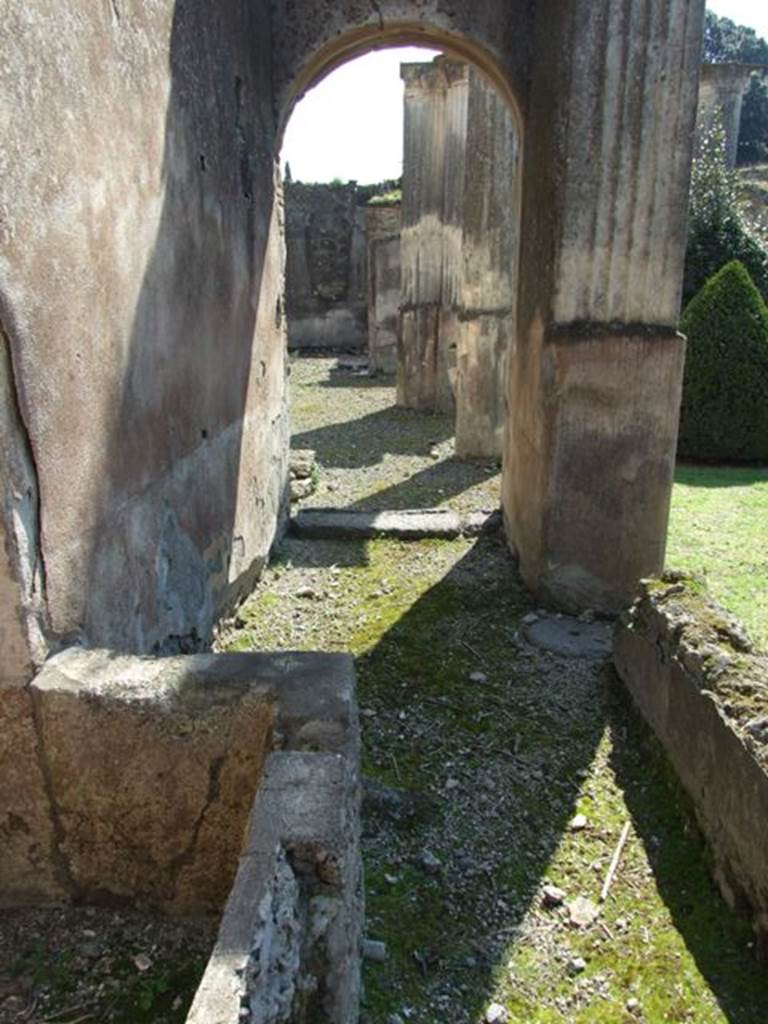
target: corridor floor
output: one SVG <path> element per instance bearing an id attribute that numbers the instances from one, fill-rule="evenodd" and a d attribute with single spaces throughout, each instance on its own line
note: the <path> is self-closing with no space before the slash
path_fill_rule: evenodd
<path id="1" fill-rule="evenodd" d="M 516 1024 L 670 1022 L 761 1024 L 768 1018 L 768 974 L 753 961 L 750 928 L 724 906 L 707 873 L 706 858 L 688 803 L 675 784 L 652 737 L 632 709 L 608 661 L 559 657 L 528 645 L 520 629 L 524 618 L 539 613 L 519 577 L 502 537 L 447 541 L 308 541 L 287 537 L 255 593 L 219 638 L 219 649 L 270 648 L 348 650 L 356 657 L 362 720 L 364 776 L 363 841 L 367 884 L 367 936 L 387 943 L 386 961 L 366 963 L 363 1023 L 470 1024 L 507 1020 Z M 497 466 L 453 463 L 449 423 L 394 409 L 391 384 L 332 370 L 333 360 L 294 360 L 295 447 L 314 447 L 320 463 L 315 504 L 378 508 L 446 504 L 464 509 L 498 504 Z M 630 833 L 606 902 L 598 898 L 625 822 Z"/>

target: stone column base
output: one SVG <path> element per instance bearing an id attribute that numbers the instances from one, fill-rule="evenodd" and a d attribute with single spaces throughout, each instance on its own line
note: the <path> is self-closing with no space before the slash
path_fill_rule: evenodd
<path id="1" fill-rule="evenodd" d="M 675 459 L 685 340 L 671 328 L 605 324 L 568 324 L 545 331 L 536 324 L 527 336 L 528 344 L 513 355 L 509 378 L 510 424 L 504 460 L 503 503 L 508 537 L 519 555 L 522 576 L 542 601 L 574 613 L 588 608 L 613 615 L 631 602 L 638 579 L 660 572 L 664 562 L 668 514 Z"/>

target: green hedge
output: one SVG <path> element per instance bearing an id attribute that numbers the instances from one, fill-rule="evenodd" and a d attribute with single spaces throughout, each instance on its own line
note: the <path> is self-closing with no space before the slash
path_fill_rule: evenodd
<path id="1" fill-rule="evenodd" d="M 706 460 L 768 461 L 768 309 L 744 265 L 735 259 L 718 271 L 689 303 L 681 319 L 681 329 L 688 339 L 678 450 L 681 455 Z"/>

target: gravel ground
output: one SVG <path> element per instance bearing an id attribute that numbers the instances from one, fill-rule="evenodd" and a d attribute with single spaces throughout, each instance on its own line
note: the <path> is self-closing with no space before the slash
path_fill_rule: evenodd
<path id="1" fill-rule="evenodd" d="M 724 907 L 708 876 L 706 855 L 689 811 L 648 732 L 633 714 L 605 660 L 555 657 L 526 643 L 523 620 L 537 613 L 500 536 L 473 541 L 323 542 L 286 538 L 253 596 L 221 630 L 218 649 L 318 649 L 351 651 L 356 657 L 363 726 L 363 765 L 366 787 L 363 817 L 369 937 L 386 942 L 386 962 L 366 964 L 362 1024 L 658 1024 L 764 1024 L 768 1016 L 768 975 L 753 962 L 750 929 Z M 135 912 L 71 908 L 0 913 L 0 1024 L 75 1024 L 183 1021 L 215 936 L 211 922 L 174 922 Z M 396 409 L 391 381 L 334 371 L 335 358 L 293 360 L 294 447 L 318 451 L 320 489 L 303 504 L 376 509 L 449 505 L 462 512 L 499 506 L 498 465 L 454 461 L 449 420 Z M 629 837 L 606 903 L 598 898 L 613 852 L 627 822 Z"/>
<path id="2" fill-rule="evenodd" d="M 494 460 L 455 460 L 452 417 L 419 413 L 395 406 L 394 378 L 378 375 L 372 378 L 349 370 L 339 370 L 336 357 L 294 357 L 291 361 L 291 407 L 294 448 L 311 448 L 317 452 L 318 489 L 302 506 L 352 507 L 369 510 L 450 506 L 461 512 L 500 506 L 500 465 Z"/>
<path id="3" fill-rule="evenodd" d="M 0 916 L 0 1024 L 96 1024 L 142 1022 L 157 1024 L 178 1024 L 184 1019 L 215 940 L 215 924 L 207 919 L 175 921 L 147 913 L 89 907 L 72 907 L 3 912 Z"/>
<path id="4" fill-rule="evenodd" d="M 532 647 L 525 641 L 524 619 L 537 613 L 503 541 L 498 538 L 410 543 L 285 540 L 257 590 L 218 639 L 222 649 L 319 649 L 351 651 L 356 657 L 363 726 L 363 844 L 367 884 L 368 936 L 387 943 L 387 961 L 366 963 L 362 1024 L 504 1024 L 620 1024 L 670 1022 L 763 1024 L 768 1017 L 768 976 L 754 963 L 751 931 L 722 902 L 708 874 L 707 858 L 691 813 L 651 735 L 634 713 L 605 658 L 563 658 Z M 334 358 L 302 358 L 292 360 L 294 447 L 317 450 L 320 488 L 304 504 L 378 509 L 448 505 L 461 511 L 499 506 L 498 465 L 454 460 L 450 419 L 396 409 L 392 381 L 338 370 Z M 601 904 L 600 891 L 625 825 L 629 834 L 607 900 Z"/>

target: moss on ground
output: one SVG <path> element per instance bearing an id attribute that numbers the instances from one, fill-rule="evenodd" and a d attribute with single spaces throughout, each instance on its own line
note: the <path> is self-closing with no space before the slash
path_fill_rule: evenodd
<path id="1" fill-rule="evenodd" d="M 362 715 L 364 773 L 394 799 L 395 808 L 369 794 L 363 813 L 369 935 L 388 943 L 388 962 L 366 965 L 363 1021 L 386 1024 L 392 1014 L 424 1024 L 479 1022 L 492 999 L 504 1003 L 514 1024 L 690 1021 L 699 1024 L 762 1024 L 768 1016 L 768 975 L 753 962 L 750 928 L 724 906 L 709 877 L 707 858 L 692 817 L 650 735 L 627 704 L 610 670 L 594 662 L 555 658 L 520 643 L 517 626 L 532 604 L 501 539 L 351 543 L 288 540 L 253 598 L 240 610 L 241 627 L 221 638 L 225 649 L 276 648 L 350 650 L 356 657 Z M 564 889 L 567 902 L 580 895 L 596 901 L 623 822 L 633 826 L 618 874 L 597 922 L 585 929 L 570 928 L 565 908 L 543 909 L 540 890 L 545 880 Z M 568 824 L 578 811 L 587 817 L 587 828 L 575 832 Z M 425 869 L 424 850 L 441 862 L 437 870 Z M 574 974 L 575 957 L 583 957 L 586 968 Z"/>

